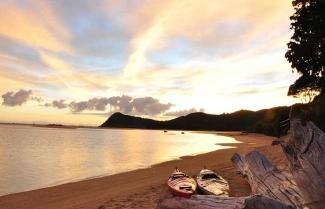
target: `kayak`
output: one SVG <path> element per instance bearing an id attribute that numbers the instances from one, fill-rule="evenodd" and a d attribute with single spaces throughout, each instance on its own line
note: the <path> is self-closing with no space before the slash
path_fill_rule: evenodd
<path id="1" fill-rule="evenodd" d="M 228 191 L 229 193 L 229 185 L 227 181 L 222 177 L 211 170 L 206 169 L 202 169 L 197 177 L 197 181 L 198 187 L 204 194 L 214 195 L 221 196 L 229 196 Z"/>
<path id="2" fill-rule="evenodd" d="M 189 177 L 184 173 L 180 171 L 177 169 L 175 169 L 175 170 L 171 175 L 169 178 L 167 183 L 170 190 L 175 196 L 183 197 L 188 198 L 192 196 L 190 195 L 193 195 L 196 189 L 197 185 L 194 179 Z"/>

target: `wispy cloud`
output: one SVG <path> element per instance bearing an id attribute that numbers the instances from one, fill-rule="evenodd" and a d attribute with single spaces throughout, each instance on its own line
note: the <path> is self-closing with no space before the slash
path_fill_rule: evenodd
<path id="1" fill-rule="evenodd" d="M 276 25 L 278 27 L 283 24 L 284 20 L 288 20 L 288 11 L 290 11 L 290 3 L 284 0 L 278 1 L 258 1 L 254 0 L 244 1 L 243 0 L 214 3 L 208 0 L 199 1 L 193 0 L 179 0 L 177 1 L 151 1 L 145 6 L 138 9 L 132 17 L 137 29 L 134 37 L 131 42 L 132 51 L 129 58 L 129 62 L 124 69 L 125 73 L 129 75 L 133 75 L 142 70 L 151 64 L 147 58 L 148 54 L 155 50 L 167 47 L 175 43 L 170 41 L 177 38 L 190 45 L 189 48 L 196 51 L 196 55 L 206 51 L 221 55 L 225 53 L 229 53 L 227 48 L 231 48 L 234 54 L 246 49 L 244 47 L 251 44 L 261 38 L 257 35 L 264 36 L 266 31 L 272 31 L 272 27 Z"/>
<path id="2" fill-rule="evenodd" d="M 70 37 L 69 32 L 63 25 L 60 19 L 55 14 L 50 5 L 42 1 L 26 1 L 18 6 L 19 5 L 9 1 L 5 1 L 0 4 L 1 21 L 0 19 L 0 34 L 4 36 L 18 41 L 34 47 L 41 50 L 63 51 L 67 52 L 74 51 L 69 46 L 64 44 Z"/>
<path id="3" fill-rule="evenodd" d="M 162 115 L 168 112 L 175 115 L 180 115 L 202 107 L 207 112 L 216 113 L 233 111 L 239 109 L 257 109 L 277 105 L 291 104 L 295 101 L 286 97 L 286 88 L 295 79 L 284 57 L 287 42 L 290 37 L 289 24 L 289 17 L 292 12 L 291 2 L 286 0 L 267 1 L 249 0 L 212 1 L 206 0 L 173 0 L 169 1 L 157 0 L 126 0 L 34 1 L 5 0 L 0 2 L 0 91 L 2 95 L 9 91 L 8 86 L 13 89 L 34 89 L 40 94 L 46 95 L 45 101 L 55 111 L 77 112 L 100 111 L 105 108 L 118 109 L 126 113 L 156 115 Z M 120 97 L 107 97 L 107 95 L 124 95 L 130 96 Z M 43 107 L 42 113 L 46 114 L 48 107 Z M 121 102 L 114 106 L 113 100 Z M 0 109 L 1 114 L 8 109 Z"/>

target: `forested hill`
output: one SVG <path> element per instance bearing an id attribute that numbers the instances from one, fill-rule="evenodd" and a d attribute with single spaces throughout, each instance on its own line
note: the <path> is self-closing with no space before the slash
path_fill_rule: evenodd
<path id="1" fill-rule="evenodd" d="M 115 113 L 108 118 L 100 127 L 123 128 L 156 129 L 179 130 L 198 130 L 221 131 L 243 131 L 261 133 L 274 136 L 278 136 L 280 131 L 279 127 L 279 123 L 289 117 L 290 107 L 282 106 L 283 107 L 278 107 L 256 111 L 241 110 L 237 112 L 217 115 L 203 113 L 201 112 L 193 113 L 170 120 L 166 121 L 160 121 L 126 115 L 119 113 Z M 325 130 L 325 99 L 305 105 L 301 104 L 297 104 L 293 106 L 294 114 L 299 115 L 306 118 L 305 119 L 314 121 L 321 129 Z"/>
<path id="2" fill-rule="evenodd" d="M 166 121 L 157 121 L 155 120 L 125 115 L 121 113 L 115 113 L 102 124 L 101 127 L 120 128 L 129 128 L 152 129 L 184 130 L 202 130 L 225 131 L 244 131 L 265 133 L 271 135 L 276 135 L 277 133 L 279 121 L 288 118 L 289 111 L 289 107 L 276 107 L 276 108 L 261 110 L 256 112 L 252 111 L 243 110 L 228 114 L 213 115 L 200 112 L 190 114 Z"/>

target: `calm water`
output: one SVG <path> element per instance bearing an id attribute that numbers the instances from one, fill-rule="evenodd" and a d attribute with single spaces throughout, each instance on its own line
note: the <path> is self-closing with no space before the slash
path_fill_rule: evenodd
<path id="1" fill-rule="evenodd" d="M 101 129 L 65 129 L 43 128 L 23 126 L 18 126 L 0 125 L 0 195 L 13 193 L 47 187 L 73 181 L 118 173 L 130 170 L 147 167 L 162 162 L 177 158 L 181 156 L 192 155 L 230 147 L 218 145 L 217 143 L 237 143 L 233 138 L 226 137 L 209 134 L 185 132 L 185 134 L 176 131 L 165 133 L 163 131 L 141 130 Z"/>

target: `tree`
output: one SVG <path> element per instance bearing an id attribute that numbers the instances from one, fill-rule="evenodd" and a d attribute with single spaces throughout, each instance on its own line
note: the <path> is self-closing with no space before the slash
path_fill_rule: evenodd
<path id="1" fill-rule="evenodd" d="M 294 0 L 292 4 L 296 12 L 290 17 L 291 23 L 291 29 L 295 30 L 288 45 L 288 50 L 285 56 L 287 60 L 291 63 L 291 67 L 299 73 L 300 77 L 289 88 L 288 95 L 293 96 L 299 96 L 311 93 L 325 95 L 325 0 Z"/>

